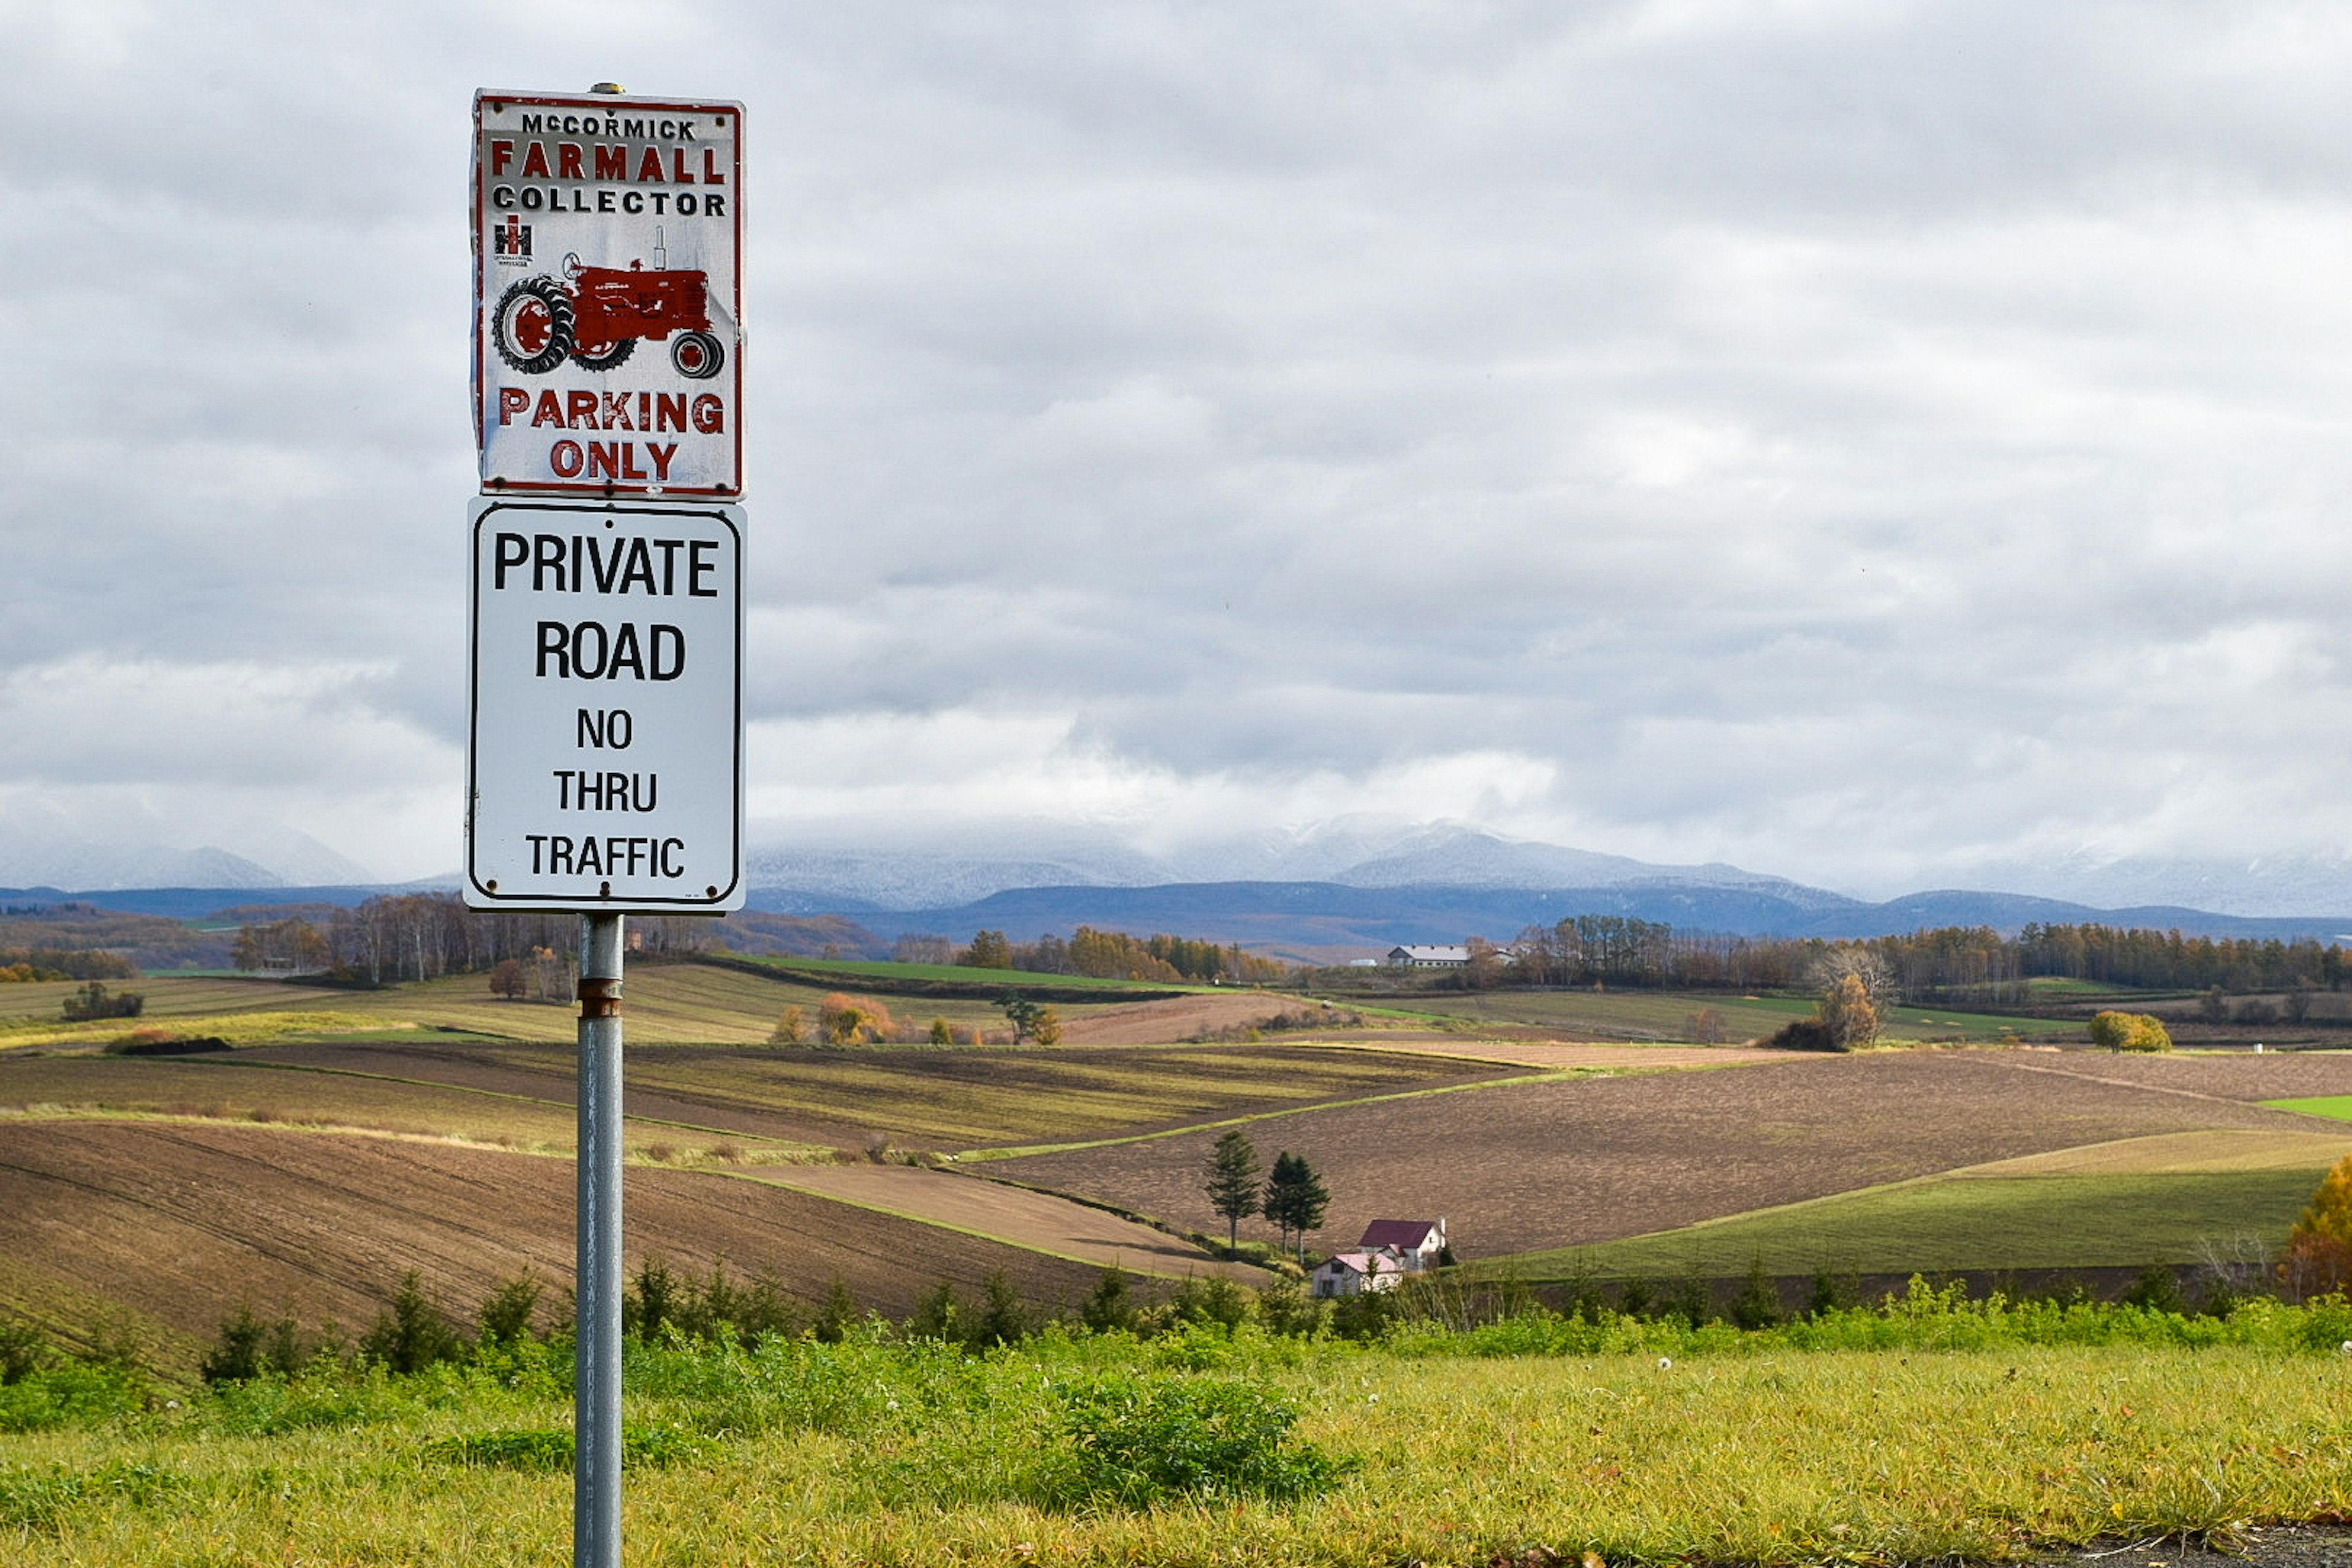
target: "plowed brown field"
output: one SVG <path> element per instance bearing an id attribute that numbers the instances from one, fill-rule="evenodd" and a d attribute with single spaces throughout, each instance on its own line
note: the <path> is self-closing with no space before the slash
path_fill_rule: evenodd
<path id="1" fill-rule="evenodd" d="M 1063 1140 L 1170 1126 L 1286 1105 L 1508 1076 L 1507 1068 L 1439 1058 L 1267 1044 L 1102 1049 L 824 1051 L 802 1047 L 648 1047 L 628 1056 L 627 1114 L 789 1141 L 861 1148 L 877 1136 L 911 1147 L 943 1149 Z M 514 1043 L 463 1044 L 271 1046 L 238 1053 L 239 1061 L 370 1073 L 570 1104 L 575 1089 L 572 1047 Z"/>
<path id="2" fill-rule="evenodd" d="M 572 1279 L 574 1168 L 567 1161 L 405 1140 L 191 1123 L 0 1121 L 0 1296 L 70 1331 L 89 1325 L 60 1318 L 79 1303 L 114 1302 L 159 1333 L 170 1358 L 184 1362 L 239 1305 L 364 1329 L 411 1268 L 444 1303 L 470 1310 L 495 1283 L 528 1267 L 559 1290 Z M 797 1293 L 814 1302 L 838 1275 L 866 1306 L 902 1316 L 942 1277 L 969 1297 L 1000 1268 L 1031 1301 L 1076 1301 L 1098 1277 L 1093 1267 L 840 1204 L 813 1194 L 716 1174 L 630 1167 L 625 1178 L 628 1252 L 703 1272 L 722 1258 L 740 1275 L 772 1269 Z"/>
<path id="3" fill-rule="evenodd" d="M 1461 1256 L 1482 1258 L 1642 1234 L 1708 1218 L 2001 1159 L 2120 1138 L 2213 1128 L 2311 1130 L 2313 1120 L 2246 1102 L 2277 1093 L 2352 1092 L 2352 1057 L 2271 1066 L 2237 1058 L 2132 1063 L 2153 1082 L 2114 1081 L 2109 1056 L 2081 1060 L 2032 1052 L 1937 1052 L 1794 1058 L 1734 1072 L 1677 1073 L 1485 1089 L 1284 1116 L 1249 1129 L 1264 1162 L 1284 1148 L 1306 1155 L 1334 1194 L 1321 1245 L 1349 1243 L 1372 1217 L 1446 1218 Z M 1096 1196 L 1194 1229 L 1219 1227 L 1200 1189 L 1212 1132 L 995 1162 L 990 1171 L 1045 1188 Z"/>

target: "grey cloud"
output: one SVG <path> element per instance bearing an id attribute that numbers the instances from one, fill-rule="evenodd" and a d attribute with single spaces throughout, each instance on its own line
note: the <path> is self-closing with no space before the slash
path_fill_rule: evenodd
<path id="1" fill-rule="evenodd" d="M 2324 5 L 1338 7 L 920 6 L 877 12 L 600 5 L 343 14 L 256 2 L 197 15 L 124 10 L 29 27 L 22 88 L 0 111 L 0 321 L 27 373 L 2 384 L 0 681 L 81 670 L 93 713 L 141 712 L 137 668 L 372 669 L 341 763 L 300 762 L 271 737 L 300 702 L 243 710 L 254 752 L 328 789 L 446 755 L 463 723 L 466 101 L 475 86 L 581 86 L 612 70 L 599 28 L 628 26 L 636 88 L 742 97 L 751 109 L 752 716 L 765 725 L 967 718 L 1049 731 L 1148 795 L 1348 809 L 1347 789 L 1463 789 L 1486 757 L 1518 779 L 1515 823 L 1663 859 L 1736 858 L 1825 880 L 2080 841 L 2339 843 L 2352 825 L 2298 801 L 2329 792 L 2324 735 L 2347 706 L 2341 303 L 2351 26 Z M 0 757 L 0 786 L 132 776 L 186 792 L 266 787 L 223 759 L 84 735 L 45 708 Z M 454 822 L 455 789 L 417 778 L 400 820 Z M 417 869 L 440 869 L 442 829 L 411 827 Z"/>

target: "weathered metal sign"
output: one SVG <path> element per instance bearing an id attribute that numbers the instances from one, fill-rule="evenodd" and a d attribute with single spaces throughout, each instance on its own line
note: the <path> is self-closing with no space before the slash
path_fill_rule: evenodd
<path id="1" fill-rule="evenodd" d="M 727 506 L 487 499 L 474 502 L 466 902 L 474 908 L 708 913 L 743 907 L 741 744 L 742 512 Z"/>
<path id="2" fill-rule="evenodd" d="M 595 94 L 567 98 L 484 90 L 474 100 L 475 407 L 484 491 L 736 499 L 741 494 L 741 105 Z"/>

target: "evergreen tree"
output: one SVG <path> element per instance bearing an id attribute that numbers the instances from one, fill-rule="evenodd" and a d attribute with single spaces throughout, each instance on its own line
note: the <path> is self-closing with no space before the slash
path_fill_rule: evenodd
<path id="1" fill-rule="evenodd" d="M 1237 1247 L 1237 1221 L 1260 1211 L 1260 1196 L 1257 1182 L 1261 1168 L 1250 1140 L 1238 1128 L 1226 1131 L 1216 1143 L 1207 1163 L 1204 1190 L 1214 1212 L 1229 1220 L 1229 1252 Z"/>
<path id="2" fill-rule="evenodd" d="M 437 1308 L 423 1293 L 419 1273 L 412 1271 L 404 1277 L 388 1311 L 381 1315 L 361 1344 L 362 1354 L 397 1373 L 412 1373 L 440 1362 L 457 1360 L 464 1353 L 465 1344 Z"/>
<path id="3" fill-rule="evenodd" d="M 842 1342 L 857 1324 L 861 1314 L 856 1301 L 844 1279 L 836 1274 L 833 1279 L 827 1297 L 812 1326 L 813 1336 L 820 1342 L 835 1343 Z"/>
<path id="4" fill-rule="evenodd" d="M 1019 1344 L 1029 1333 L 1028 1314 L 1007 1275 L 1002 1269 L 992 1272 L 985 1281 L 983 1301 L 971 1321 L 967 1343 L 975 1351 L 1005 1344 Z"/>
<path id="5" fill-rule="evenodd" d="M 1129 1276 L 1114 1263 L 1103 1270 L 1095 1289 L 1080 1310 L 1081 1320 L 1087 1328 L 1097 1332 L 1133 1329 L 1137 1317 L 1137 1309 L 1132 1300 Z"/>
<path id="6" fill-rule="evenodd" d="M 1304 1157 L 1284 1151 L 1277 1155 L 1265 1190 L 1262 1205 L 1264 1215 L 1279 1227 L 1286 1246 L 1295 1239 L 1297 1259 L 1304 1266 L 1304 1235 L 1322 1225 L 1330 1194 Z"/>

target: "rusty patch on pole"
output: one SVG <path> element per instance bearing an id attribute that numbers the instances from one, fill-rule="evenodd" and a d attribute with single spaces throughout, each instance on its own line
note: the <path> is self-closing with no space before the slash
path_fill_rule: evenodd
<path id="1" fill-rule="evenodd" d="M 581 1018 L 619 1017 L 622 1014 L 623 982 L 618 978 L 583 977 L 578 982 L 577 995 L 582 1006 Z"/>

